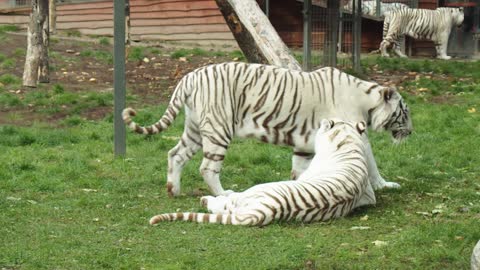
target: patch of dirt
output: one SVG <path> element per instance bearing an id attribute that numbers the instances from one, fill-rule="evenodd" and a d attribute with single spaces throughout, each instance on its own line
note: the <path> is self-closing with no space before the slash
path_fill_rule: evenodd
<path id="1" fill-rule="evenodd" d="M 49 88 L 56 84 L 61 85 L 66 91 L 82 91 L 113 92 L 113 45 L 102 45 L 95 42 L 82 42 L 77 40 L 57 39 L 53 36 L 50 46 L 50 64 L 51 68 L 49 85 L 44 83 L 44 87 Z M 212 57 L 188 55 L 184 58 L 176 59 L 172 58 L 173 48 L 156 47 L 160 53 L 152 53 L 149 49 L 144 50 L 145 59 L 126 62 L 126 85 L 128 94 L 136 95 L 136 102 L 143 104 L 155 104 L 168 102 L 175 85 L 182 76 L 198 67 L 213 63 L 232 61 L 232 57 L 224 56 Z M 27 44 L 26 36 L 17 34 L 7 34 L 0 47 L 0 53 L 9 58 L 15 58 L 15 66 L 6 70 L 0 69 L 0 73 L 7 73 L 22 78 Z M 46 121 L 53 124 L 69 116 L 62 112 L 52 114 L 47 117 L 35 114 L 35 108 L 0 108 L 0 124 L 21 124 L 15 120 L 16 116 L 26 125 L 38 120 Z M 93 120 L 103 118 L 114 110 L 110 107 L 88 108 L 79 115 Z M 35 89 L 21 87 L 13 90 L 22 92 L 35 91 Z M 106 58 L 110 57 L 110 61 L 101 57 L 94 57 L 97 53 Z M 127 54 L 132 53 L 132 48 L 127 48 Z M 127 101 L 127 106 L 136 106 L 132 104 Z"/>

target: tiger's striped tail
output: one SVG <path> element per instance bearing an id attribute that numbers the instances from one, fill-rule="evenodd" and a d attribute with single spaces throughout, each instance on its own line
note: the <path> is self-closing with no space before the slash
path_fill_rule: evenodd
<path id="1" fill-rule="evenodd" d="M 122 113 L 122 117 L 124 122 L 129 128 L 137 133 L 141 134 L 150 135 L 159 133 L 166 129 L 170 126 L 177 116 L 183 106 L 184 102 L 177 97 L 175 95 L 170 102 L 165 112 L 161 118 L 154 124 L 145 127 L 138 124 L 132 120 L 132 117 L 136 115 L 136 111 L 132 108 L 128 108 L 124 109 Z"/>
<path id="2" fill-rule="evenodd" d="M 169 213 L 157 215 L 151 218 L 149 222 L 152 225 L 156 224 L 160 222 L 171 221 L 182 221 L 202 223 L 221 224 L 227 225 L 230 224 L 236 225 L 240 225 L 239 223 L 235 222 L 232 223 L 233 218 L 234 219 L 232 214 L 217 214 L 205 213 L 183 212 L 178 212 L 176 213 Z"/>

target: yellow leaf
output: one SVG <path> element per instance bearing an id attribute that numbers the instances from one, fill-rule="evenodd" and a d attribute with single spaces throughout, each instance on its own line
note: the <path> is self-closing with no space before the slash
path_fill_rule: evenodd
<path id="1" fill-rule="evenodd" d="M 467 110 L 469 113 L 475 113 L 476 111 L 476 109 L 475 108 L 472 108 Z"/>

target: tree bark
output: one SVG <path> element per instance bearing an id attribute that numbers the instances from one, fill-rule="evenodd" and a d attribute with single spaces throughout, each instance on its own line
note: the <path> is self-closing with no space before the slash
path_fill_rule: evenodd
<path id="1" fill-rule="evenodd" d="M 268 19 L 254 0 L 216 0 L 217 4 L 243 53 L 249 62 L 269 64 L 287 68 L 294 70 L 302 70 L 301 66 L 278 35 Z"/>
<path id="2" fill-rule="evenodd" d="M 23 85 L 29 87 L 36 87 L 37 83 L 41 48 L 43 41 L 42 36 L 42 32 L 43 22 L 40 16 L 39 5 L 39 0 L 32 0 L 32 11 L 30 15 L 30 18 L 27 31 L 27 43 L 28 41 L 23 77 Z"/>

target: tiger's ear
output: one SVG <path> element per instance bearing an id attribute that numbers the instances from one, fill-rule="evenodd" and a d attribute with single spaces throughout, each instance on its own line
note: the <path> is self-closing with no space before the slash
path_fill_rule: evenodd
<path id="1" fill-rule="evenodd" d="M 396 91 L 392 88 L 384 88 L 381 93 L 382 93 L 383 98 L 385 102 L 389 101 L 392 97 L 395 92 Z"/>
<path id="2" fill-rule="evenodd" d="M 356 128 L 360 135 L 361 135 L 365 132 L 367 125 L 366 127 L 366 122 L 364 121 L 360 121 L 362 122 L 358 122 L 356 125 Z"/>

